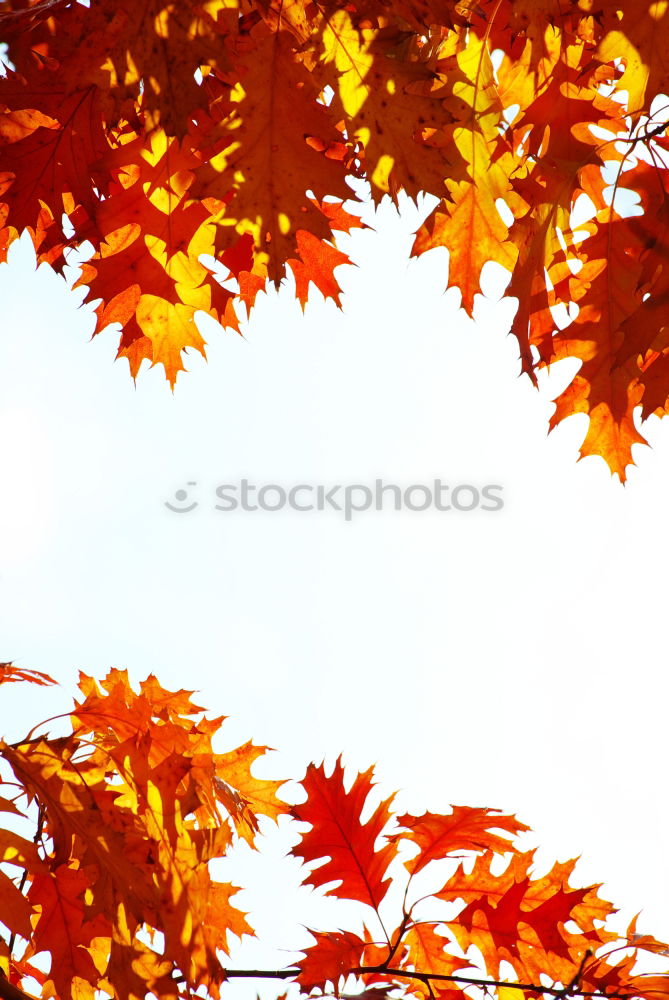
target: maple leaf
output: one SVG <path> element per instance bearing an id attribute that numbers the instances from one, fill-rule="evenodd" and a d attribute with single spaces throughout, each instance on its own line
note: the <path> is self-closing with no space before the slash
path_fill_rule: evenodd
<path id="1" fill-rule="evenodd" d="M 604 995 L 613 993 L 618 996 L 630 998 L 635 997 L 641 1000 L 660 1000 L 669 994 L 669 976 L 665 974 L 655 975 L 648 973 L 637 974 L 634 970 L 635 960 L 633 956 L 626 956 L 615 964 L 610 964 L 608 955 L 591 961 L 584 968 L 582 977 L 583 989 L 591 989 Z"/>
<path id="2" fill-rule="evenodd" d="M 497 205 L 498 201 L 508 200 L 515 163 L 513 154 L 499 136 L 499 125 L 503 111 L 494 83 L 491 59 L 484 45 L 476 39 L 457 55 L 458 82 L 453 89 L 464 108 L 464 115 L 472 118 L 466 127 L 453 128 L 452 142 L 461 155 L 462 169 L 446 180 L 450 197 L 442 202 L 443 210 L 435 210 L 432 216 L 419 230 L 411 252 L 416 256 L 440 245 L 449 249 L 449 284 L 460 288 L 463 306 L 470 316 L 473 311 L 475 294 L 480 291 L 480 276 L 484 265 L 491 260 L 513 271 L 516 256 L 513 245 L 507 238 L 508 228 Z"/>
<path id="3" fill-rule="evenodd" d="M 618 83 L 621 90 L 626 90 L 628 94 L 628 107 L 631 112 L 642 110 L 650 106 L 649 95 L 666 92 L 669 75 L 663 53 L 669 40 L 669 24 L 665 8 L 636 4 L 625 0 L 620 6 L 620 17 L 617 24 L 607 24 L 608 29 L 599 42 L 597 55 L 604 60 L 620 59 L 624 67 Z"/>
<path id="4" fill-rule="evenodd" d="M 19 866 L 33 872 L 37 872 L 43 867 L 43 863 L 34 844 L 13 831 L 0 829 L 0 864 Z M 17 813 L 18 809 L 5 810 Z"/>
<path id="5" fill-rule="evenodd" d="M 0 812 L 6 812 L 21 816 L 22 815 L 21 811 L 17 808 L 15 802 L 9 799 L 0 796 Z"/>
<path id="6" fill-rule="evenodd" d="M 302 782 L 307 795 L 307 801 L 291 810 L 293 818 L 312 826 L 291 852 L 305 862 L 328 859 L 325 863 L 307 875 L 305 881 L 318 888 L 335 881 L 339 884 L 324 891 L 342 898 L 355 899 L 368 904 L 377 911 L 390 885 L 390 879 L 385 877 L 389 865 L 396 855 L 396 847 L 389 842 L 377 850 L 376 843 L 389 821 L 392 797 L 384 800 L 375 808 L 367 823 L 362 824 L 360 817 L 372 790 L 373 767 L 357 775 L 349 791 L 344 786 L 344 772 L 340 757 L 336 761 L 331 774 L 327 776 L 324 766 L 310 765 Z"/>
<path id="7" fill-rule="evenodd" d="M 203 926 L 205 934 L 212 949 L 218 949 L 230 952 L 230 933 L 241 939 L 243 935 L 253 935 L 253 929 L 246 919 L 246 915 L 235 904 L 231 903 L 231 897 L 238 892 L 238 887 L 230 884 L 222 883 L 213 883 L 209 890 L 207 905 Z"/>

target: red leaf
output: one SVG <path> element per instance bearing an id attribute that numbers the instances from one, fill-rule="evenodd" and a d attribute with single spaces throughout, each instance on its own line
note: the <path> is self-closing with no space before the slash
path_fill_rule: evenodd
<path id="1" fill-rule="evenodd" d="M 312 990 L 315 986 L 324 989 L 327 982 L 332 983 L 335 988 L 341 976 L 345 976 L 353 969 L 360 965 L 365 942 L 353 933 L 336 931 L 329 933 L 310 932 L 316 941 L 315 945 L 305 951 L 305 958 L 297 963 L 300 971 L 297 981 L 303 989 Z"/>
<path id="2" fill-rule="evenodd" d="M 307 802 L 293 808 L 292 815 L 300 821 L 311 824 L 312 828 L 291 852 L 306 862 L 328 858 L 327 862 L 305 878 L 313 886 L 320 887 L 334 881 L 339 881 L 338 886 L 325 890 L 339 897 L 358 900 L 377 909 L 390 884 L 390 880 L 384 878 L 389 865 L 396 855 L 395 844 L 387 844 L 376 851 L 375 845 L 390 817 L 389 807 L 392 801 L 392 796 L 379 804 L 366 824 L 361 823 L 360 817 L 372 788 L 373 767 L 357 776 L 349 792 L 345 790 L 341 757 L 337 760 L 332 775 L 326 776 L 324 767 L 311 764 L 302 783 L 307 793 Z"/>
<path id="3" fill-rule="evenodd" d="M 51 977 L 61 997 L 75 996 L 72 990 L 74 978 L 80 978 L 91 983 L 96 982 L 99 976 L 90 948 L 93 937 L 107 930 L 108 922 L 106 917 L 99 915 L 95 923 L 87 919 L 83 895 L 89 887 L 89 879 L 84 872 L 62 864 L 53 873 L 36 875 L 28 894 L 30 902 L 41 907 L 40 916 L 34 931 L 34 942 L 36 951 L 47 951 L 51 956 Z"/>

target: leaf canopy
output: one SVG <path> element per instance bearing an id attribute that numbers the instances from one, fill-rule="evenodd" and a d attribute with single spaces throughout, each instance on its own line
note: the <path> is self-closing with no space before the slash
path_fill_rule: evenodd
<path id="1" fill-rule="evenodd" d="M 442 0 L 332 0 L 321 4 L 299 0 L 90 0 L 0 0 L 0 40 L 7 42 L 10 68 L 0 82 L 0 260 L 21 231 L 29 231 L 40 260 L 62 269 L 67 249 L 89 243 L 93 252 L 80 280 L 97 306 L 97 333 L 111 323 L 121 324 L 119 350 L 135 376 L 144 360 L 162 365 L 172 386 L 184 365 L 184 351 L 206 349 L 194 317 L 201 311 L 238 330 L 241 305 L 251 309 L 259 291 L 291 272 L 303 307 L 313 286 L 339 303 L 337 267 L 348 259 L 336 245 L 336 234 L 361 225 L 349 179 L 366 178 L 373 199 L 425 192 L 439 199 L 415 237 L 414 255 L 444 246 L 451 262 L 442 284 L 459 288 L 464 309 L 472 315 L 484 265 L 493 262 L 509 272 L 508 292 L 519 301 L 512 329 L 518 339 L 522 369 L 535 382 L 538 369 L 569 356 L 582 363 L 579 372 L 558 399 L 552 425 L 577 412 L 590 417 L 581 455 L 601 455 L 623 480 L 635 444 L 644 442 L 637 418 L 666 413 L 669 388 L 667 201 L 669 11 L 664 1 L 611 0 Z"/>

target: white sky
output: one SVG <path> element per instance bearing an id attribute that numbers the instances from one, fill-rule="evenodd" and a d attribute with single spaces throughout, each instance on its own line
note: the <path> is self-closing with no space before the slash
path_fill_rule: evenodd
<path id="1" fill-rule="evenodd" d="M 531 825 L 545 861 L 582 855 L 580 878 L 605 883 L 604 893 L 624 910 L 620 926 L 642 909 L 641 929 L 668 936 L 667 775 L 666 505 L 669 492 L 669 433 L 657 420 L 646 430 L 654 449 L 636 449 L 637 466 L 624 489 L 598 458 L 575 463 L 586 422 L 577 416 L 547 437 L 551 401 L 568 377 L 559 367 L 537 393 L 519 372 L 517 344 L 507 333 L 513 309 L 491 277 L 474 325 L 458 311 L 458 292 L 445 293 L 446 253 L 407 262 L 407 251 L 418 216 L 408 204 L 400 218 L 386 205 L 371 230 L 341 242 L 360 266 L 341 270 L 344 312 L 314 296 L 305 316 L 289 294 L 263 296 L 242 337 L 207 325 L 208 363 L 192 354 L 172 396 L 161 369 L 145 370 L 134 387 L 125 362 L 114 363 L 117 339 L 110 331 L 91 342 L 92 316 L 47 268 L 35 274 L 28 247 L 15 247 L 10 265 L 0 267 L 2 314 L 0 338 L 0 658 L 52 673 L 65 686 L 63 691 L 3 689 L 0 734 L 17 738 L 41 718 L 68 708 L 78 668 L 100 677 L 111 665 L 128 668 L 136 680 L 153 671 L 166 686 L 197 688 L 202 705 L 233 717 L 226 725 L 231 743 L 252 737 L 278 749 L 265 774 L 301 776 L 307 761 L 340 752 L 358 769 L 376 761 L 383 790 L 403 789 L 400 805 L 420 812 L 457 803 L 504 808 Z M 348 524 L 337 513 L 224 513 L 213 509 L 213 488 L 245 477 L 257 482 L 462 482 L 504 484 L 502 512 L 365 512 Z M 296 868 L 277 868 L 285 840 L 275 837 L 250 875 L 256 887 L 242 897 L 266 939 L 294 943 L 294 923 L 309 922 L 306 895 L 288 899 Z M 172 514 L 162 504 L 190 480 L 201 506 L 188 515 Z"/>

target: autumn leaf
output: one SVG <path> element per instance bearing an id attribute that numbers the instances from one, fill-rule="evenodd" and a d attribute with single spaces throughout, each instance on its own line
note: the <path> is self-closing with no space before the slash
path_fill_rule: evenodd
<path id="1" fill-rule="evenodd" d="M 215 766 L 217 773 L 213 778 L 216 794 L 225 805 L 233 820 L 237 833 L 250 843 L 258 829 L 258 817 L 262 815 L 275 820 L 281 815 L 289 812 L 289 806 L 276 796 L 283 782 L 255 778 L 252 773 L 252 764 L 267 752 L 268 748 L 248 742 L 242 746 L 223 754 L 215 755 Z"/>
<path id="2" fill-rule="evenodd" d="M 109 921 L 102 913 L 93 921 L 87 918 L 84 896 L 90 885 L 90 879 L 84 871 L 64 864 L 59 866 L 52 872 L 36 876 L 32 882 L 27 898 L 40 910 L 32 938 L 35 952 L 47 952 L 51 957 L 50 981 L 57 996 L 80 997 L 84 995 L 94 996 L 93 985 L 106 965 L 106 961 L 101 969 L 96 967 L 92 946 L 94 938 L 109 935 Z"/>
<path id="3" fill-rule="evenodd" d="M 211 939 L 211 945 L 213 949 L 219 949 L 229 952 L 231 946 L 230 933 L 241 939 L 243 935 L 253 935 L 253 929 L 251 925 L 246 919 L 246 915 L 230 900 L 237 892 L 239 887 L 224 883 L 213 883 L 210 888 L 204 922 L 205 935 Z"/>
<path id="4" fill-rule="evenodd" d="M 410 925 L 402 939 L 407 951 L 406 961 L 402 966 L 423 973 L 432 973 L 438 976 L 450 976 L 471 965 L 467 960 L 446 951 L 447 946 L 451 945 L 450 940 L 444 935 L 437 933 L 440 925 L 433 922 L 417 922 Z M 431 986 L 417 979 L 413 991 L 424 997 L 431 996 Z"/>
<path id="5" fill-rule="evenodd" d="M 455 919 L 445 922 L 465 951 L 472 943 L 482 952 L 489 975 L 498 979 L 502 961 L 507 961 L 522 979 L 534 981 L 541 971 L 564 982 L 572 979 L 585 952 L 596 948 L 611 938 L 594 921 L 605 921 L 614 908 L 597 896 L 598 886 L 582 889 L 571 889 L 568 881 L 575 865 L 574 861 L 556 865 L 543 877 L 534 880 L 529 874 L 534 852 L 513 856 L 502 876 L 491 873 L 492 852 L 478 856 L 471 872 L 467 873 L 462 864 L 435 896 L 443 900 L 461 900 L 466 904 Z M 579 935 L 564 926 L 571 922 L 579 926 Z"/>
<path id="6" fill-rule="evenodd" d="M 25 76 L 10 70 L 0 81 L 0 116 L 0 199 L 8 205 L 7 221 L 15 237 L 25 230 L 30 233 L 40 259 L 62 266 L 64 249 L 72 242 L 63 227 L 63 215 L 78 212 L 93 214 L 100 195 L 106 195 L 105 185 L 101 182 L 96 196 L 92 177 L 95 163 L 110 149 L 99 106 L 100 94 L 94 89 L 65 90 L 57 74 L 44 66 L 27 68 Z"/>
<path id="7" fill-rule="evenodd" d="M 393 840 L 407 839 L 419 846 L 420 852 L 415 858 L 404 863 L 411 874 L 416 874 L 432 861 L 442 859 L 455 852 L 492 850 L 499 852 L 514 850 L 510 840 L 493 831 L 500 830 L 516 835 L 529 828 L 512 816 L 496 815 L 496 810 L 454 806 L 451 813 L 445 815 L 426 813 L 419 817 L 406 814 L 398 817 L 398 822 L 404 831 L 393 836 Z"/>
<path id="8" fill-rule="evenodd" d="M 26 11 L 23 18 L 5 18 L 4 33 L 21 73 L 34 64 L 34 51 L 59 75 L 64 87 L 98 92 L 104 99 L 104 120 L 112 124 L 127 116 L 141 88 L 144 111 L 153 126 L 159 125 L 172 134 L 183 138 L 193 115 L 207 102 L 191 68 L 221 69 L 228 66 L 222 42 L 234 20 L 222 9 L 207 3 L 185 3 L 178 9 L 162 0 L 144 0 L 140 3 L 103 1 L 89 8 L 63 3 L 47 3 L 43 0 Z"/>
<path id="9" fill-rule="evenodd" d="M 128 359 L 132 373 L 136 375 L 143 360 L 162 365 L 172 386 L 183 367 L 182 353 L 188 348 L 204 353 L 204 341 L 194 320 L 198 309 L 236 326 L 231 293 L 225 291 L 198 258 L 214 253 L 215 228 L 210 211 L 187 196 L 199 160 L 187 141 L 181 146 L 159 131 L 151 134 L 146 144 L 132 143 L 124 147 L 124 155 L 110 158 L 110 195 L 97 209 L 93 225 L 104 240 L 97 255 L 84 266 L 79 283 L 89 286 L 88 299 L 100 299 L 97 330 L 102 330 L 111 322 L 120 322 L 124 329 L 118 354 Z M 83 221 L 80 234 L 89 234 L 90 223 Z"/>
<path id="10" fill-rule="evenodd" d="M 356 968 L 360 963 L 365 944 L 358 936 L 350 933 L 334 932 L 321 933 L 312 931 L 315 942 L 312 948 L 306 949 L 304 958 L 298 963 L 300 971 L 297 980 L 301 987 L 308 991 L 317 986 L 323 990 L 329 981 L 336 987 L 341 977 L 347 976 L 350 970 Z"/>
<path id="11" fill-rule="evenodd" d="M 0 870 L 0 897 L 3 902 L 2 910 L 0 914 L 0 921 L 12 934 L 16 934 L 27 939 L 31 934 L 32 929 L 31 920 L 33 909 L 29 901 L 16 886 L 11 878 Z"/>
<path id="12" fill-rule="evenodd" d="M 414 197 L 421 191 L 442 191 L 449 162 L 444 152 L 449 140 L 444 128 L 452 123 L 453 117 L 443 99 L 446 95 L 439 73 L 440 65 L 434 49 L 417 44 L 417 38 L 384 19 L 373 25 L 356 23 L 355 12 L 341 8 L 324 21 L 318 44 L 309 54 L 314 74 L 321 84 L 334 90 L 333 106 L 346 124 L 347 135 L 355 138 L 364 152 L 364 165 L 375 199 L 387 192 L 394 197 L 401 188 Z"/>
<path id="13" fill-rule="evenodd" d="M 345 180 L 352 167 L 352 152 L 328 110 L 318 100 L 321 88 L 306 69 L 289 32 L 273 32 L 261 23 L 248 35 L 234 46 L 235 76 L 224 77 L 231 90 L 220 122 L 211 133 L 223 149 L 198 171 L 193 190 L 194 197 L 225 206 L 216 217 L 220 224 L 217 246 L 225 250 L 232 234 L 251 235 L 259 262 L 270 279 L 277 282 L 285 272 L 285 263 L 295 252 L 297 231 L 306 229 L 317 241 L 333 237 L 327 217 L 320 209 L 319 202 L 327 195 L 343 201 L 352 194 Z"/>
<path id="14" fill-rule="evenodd" d="M 636 932 L 638 915 L 633 918 L 628 927 L 626 936 L 631 946 L 635 948 L 641 948 L 655 954 L 662 955 L 669 955 L 669 944 L 658 940 L 653 935 Z"/>
<path id="15" fill-rule="evenodd" d="M 7 683 L 23 682 L 26 681 L 41 686 L 47 686 L 56 684 L 57 682 L 47 674 L 43 672 L 29 669 L 23 669 L 15 666 L 11 663 L 0 663 L 0 685 Z"/>
<path id="16" fill-rule="evenodd" d="M 373 768 L 357 775 L 350 790 L 345 788 L 343 765 L 339 757 L 329 777 L 323 767 L 310 764 L 302 783 L 307 795 L 306 802 L 292 808 L 292 816 L 301 822 L 310 824 L 311 828 L 291 852 L 306 863 L 327 858 L 326 863 L 307 874 L 305 881 L 318 888 L 335 881 L 339 884 L 324 891 L 343 898 L 357 899 L 377 910 L 390 886 L 390 880 L 384 876 L 396 853 L 395 845 L 388 843 L 378 849 L 376 845 L 390 819 L 391 798 L 381 801 L 364 825 L 360 818 L 372 790 Z"/>
<path id="17" fill-rule="evenodd" d="M 288 262 L 295 277 L 297 297 L 304 308 L 307 301 L 310 283 L 314 284 L 325 298 L 332 298 L 338 305 L 340 288 L 334 276 L 334 271 L 336 267 L 347 262 L 348 258 L 335 247 L 315 237 L 307 231 L 301 230 L 296 233 L 297 251 L 300 257 L 296 259 L 290 258 Z"/>
<path id="18" fill-rule="evenodd" d="M 43 858 L 32 842 L 0 828 L 0 862 L 24 869 L 28 887 L 27 896 L 0 870 L 1 919 L 35 951 L 52 955 L 51 973 L 43 995 L 83 1000 L 108 983 L 114 996 L 128 1000 L 153 992 L 175 998 L 175 974 L 196 989 L 203 984 L 214 998 L 224 977 L 218 952 L 229 949 L 229 935 L 251 934 L 251 927 L 234 902 L 236 887 L 212 879 L 208 863 L 226 855 L 239 819 L 218 809 L 216 780 L 223 776 L 242 789 L 250 816 L 262 811 L 277 816 L 285 807 L 272 794 L 281 782 L 264 782 L 250 775 L 251 764 L 265 749 L 250 745 L 222 756 L 214 753 L 211 742 L 223 719 L 205 719 L 189 691 L 166 691 L 152 675 L 134 690 L 125 671 L 115 669 L 100 683 L 81 675 L 82 697 L 71 712 L 72 734 L 52 739 L 44 737 L 11 746 L 0 743 L 0 753 L 30 800 L 40 802 L 40 834 L 47 848 Z M 150 947 L 141 933 L 158 934 L 162 943 Z"/>
<path id="19" fill-rule="evenodd" d="M 669 403 L 669 342 L 666 323 L 669 163 L 668 113 L 659 99 L 669 87 L 665 50 L 669 35 L 666 3 L 566 1 L 559 12 L 546 0 L 466 0 L 452 4 L 415 0 L 315 4 L 300 0 L 206 0 L 70 3 L 65 0 L 0 1 L 0 39 L 7 44 L 8 71 L 0 78 L 0 261 L 23 231 L 29 234 L 40 262 L 62 269 L 70 251 L 87 247 L 80 281 L 97 313 L 96 334 L 112 324 L 121 326 L 118 351 L 136 377 L 144 362 L 162 366 L 173 387 L 191 352 L 206 353 L 197 314 L 207 315 L 231 330 L 239 330 L 240 305 L 252 309 L 267 283 L 292 277 L 303 308 L 314 289 L 339 305 L 346 255 L 336 234 L 357 227 L 367 182 L 370 198 L 434 197 L 410 250 L 415 257 L 435 248 L 447 249 L 450 264 L 442 286 L 459 288 L 463 309 L 473 315 L 485 267 L 501 269 L 517 307 L 511 328 L 518 341 L 522 371 L 536 384 L 540 369 L 570 357 L 581 366 L 557 401 L 550 428 L 577 412 L 589 419 L 581 456 L 600 456 L 623 482 L 636 445 L 646 443 L 638 420 L 666 414 Z"/>
<path id="20" fill-rule="evenodd" d="M 213 879 L 212 863 L 235 863 L 232 847 L 242 838 L 253 852 L 260 815 L 275 819 L 289 811 L 277 794 L 281 783 L 254 776 L 252 766 L 266 749 L 251 742 L 219 754 L 211 746 L 225 717 L 207 718 L 188 690 L 168 691 L 153 674 L 134 688 L 125 670 L 113 669 L 99 681 L 83 673 L 65 735 L 31 737 L 12 745 L 0 741 L 0 765 L 13 773 L 1 782 L 15 796 L 0 803 L 0 942 L 0 1000 L 181 1000 L 194 994 L 218 1000 L 228 979 L 293 980 L 301 997 L 331 991 L 344 1000 L 463 1000 L 473 986 L 507 1000 L 569 995 L 591 1000 L 667 1000 L 668 976 L 643 967 L 642 957 L 666 955 L 667 945 L 649 933 L 638 933 L 635 919 L 621 936 L 610 925 L 614 908 L 599 896 L 599 886 L 576 887 L 571 884 L 575 862 L 556 863 L 543 876 L 533 874 L 534 851 L 520 851 L 509 839 L 528 829 L 514 817 L 491 809 L 455 807 L 450 814 L 395 815 L 392 796 L 380 800 L 374 793 L 371 767 L 346 784 L 341 757 L 330 772 L 311 763 L 302 782 L 306 800 L 290 809 L 287 821 L 299 827 L 291 854 L 312 867 L 303 881 L 348 902 L 369 904 L 373 929 L 360 922 L 360 907 L 339 910 L 345 926 L 308 928 L 312 941 L 297 961 L 275 969 L 229 967 L 227 962 L 237 940 L 255 932 L 237 902 L 238 885 Z M 432 861 L 450 862 L 451 873 L 438 891 L 411 900 L 409 889 Z M 393 864 L 402 840 L 419 849 L 405 867 Z M 499 980 L 503 963 L 519 980 Z M 51 720 L 67 728 L 67 714 Z M 4 672 L 14 681 L 14 668 L 5 663 Z M 463 851 L 472 856 L 453 867 Z"/>

